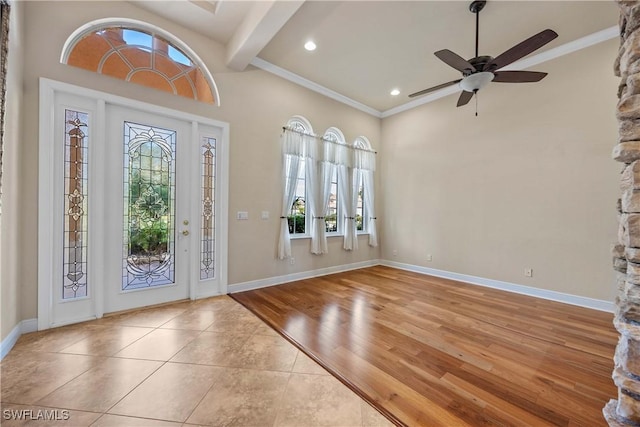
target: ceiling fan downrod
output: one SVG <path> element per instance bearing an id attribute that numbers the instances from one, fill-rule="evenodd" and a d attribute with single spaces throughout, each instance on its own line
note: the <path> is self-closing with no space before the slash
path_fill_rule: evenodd
<path id="1" fill-rule="evenodd" d="M 476 15 L 476 22 L 475 53 L 475 57 L 479 57 L 479 17 L 480 11 L 484 8 L 486 4 L 486 0 L 475 0 L 469 5 L 469 10 Z"/>

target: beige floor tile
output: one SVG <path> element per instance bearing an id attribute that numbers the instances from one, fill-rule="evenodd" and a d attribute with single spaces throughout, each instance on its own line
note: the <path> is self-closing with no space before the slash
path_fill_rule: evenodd
<path id="1" fill-rule="evenodd" d="M 87 337 L 59 351 L 67 353 L 92 355 L 111 356 L 145 335 L 153 331 L 153 328 L 148 328 L 121 326 L 114 326 L 110 327 L 103 327 L 94 331 Z"/>
<path id="2" fill-rule="evenodd" d="M 207 310 L 212 310 L 217 312 L 221 312 L 233 308 L 239 304 L 229 297 L 225 295 L 224 296 L 220 296 L 203 299 L 196 301 L 194 305 L 193 309 L 198 310 L 204 309 Z"/>
<path id="3" fill-rule="evenodd" d="M 181 423 L 158 420 L 115 415 L 105 414 L 90 427 L 182 427 Z"/>
<path id="4" fill-rule="evenodd" d="M 231 308 L 224 313 L 224 316 L 217 318 L 215 322 L 209 327 L 206 330 L 211 332 L 245 334 L 253 334 L 263 323 L 254 315 L 242 307 L 236 304 L 236 308 Z"/>
<path id="5" fill-rule="evenodd" d="M 78 427 L 89 426 L 102 414 L 96 413 L 39 406 L 1 404 L 2 417 L 0 423 L 4 427 Z"/>
<path id="6" fill-rule="evenodd" d="M 177 316 L 185 312 L 187 309 L 185 305 L 173 307 L 173 305 L 168 307 L 164 307 L 142 310 L 118 316 L 112 321 L 116 324 L 128 326 L 149 327 L 156 328 L 167 322 Z"/>
<path id="7" fill-rule="evenodd" d="M 261 335 L 276 336 L 280 337 L 281 335 L 268 325 L 262 322 L 254 332 L 255 335 Z"/>
<path id="8" fill-rule="evenodd" d="M 113 356 L 118 357 L 167 361 L 180 351 L 184 346 L 197 337 L 201 333 L 198 331 L 192 331 L 165 329 L 156 329 L 125 348 Z"/>
<path id="9" fill-rule="evenodd" d="M 291 372 L 298 373 L 302 373 L 320 375 L 330 375 L 325 369 L 301 351 L 298 351 L 297 357 Z"/>
<path id="10" fill-rule="evenodd" d="M 392 423 L 369 404 L 362 399 L 361 403 L 363 423 L 363 427 L 394 427 L 394 424 Z"/>
<path id="11" fill-rule="evenodd" d="M 85 323 L 81 325 L 73 325 L 49 329 L 48 330 L 29 333 L 21 336 L 14 347 L 15 351 L 31 351 L 54 352 L 59 351 L 91 335 L 92 332 L 100 327 L 92 324 Z"/>
<path id="12" fill-rule="evenodd" d="M 273 425 L 289 375 L 289 373 L 238 369 L 225 369 L 218 379 L 187 421 L 190 424 L 200 424 L 218 426 L 228 426 L 261 427 Z"/>
<path id="13" fill-rule="evenodd" d="M 212 310 L 189 310 L 175 317 L 166 323 L 160 326 L 161 328 L 174 329 L 199 330 L 200 331 L 204 330 L 213 324 L 217 320 L 221 318 L 225 314 L 218 312 L 218 313 Z"/>
<path id="14" fill-rule="evenodd" d="M 298 350 L 291 344 L 283 338 L 278 336 L 253 335 L 247 341 L 242 348 L 240 354 L 233 362 L 233 366 L 241 368 L 283 371 L 290 372 L 294 364 Z"/>
<path id="15" fill-rule="evenodd" d="M 305 426 L 309 427 L 316 426 L 330 426 L 339 427 L 362 426 L 361 399 L 332 376 L 326 376 L 292 373 L 274 426 L 289 426 L 294 427 Z"/>
<path id="16" fill-rule="evenodd" d="M 202 398 L 209 390 L 216 379 L 224 369 L 210 366 L 170 363 L 167 363 L 141 384 L 108 412 L 112 414 L 184 422 Z"/>
<path id="17" fill-rule="evenodd" d="M 37 402 L 39 404 L 47 406 L 60 407 L 97 412 L 105 412 L 114 405 L 161 366 L 161 362 L 142 360 L 111 358 L 103 363 L 87 371 Z"/>
<path id="18" fill-rule="evenodd" d="M 223 366 L 233 366 L 237 359 L 242 356 L 242 349 L 246 341 L 249 339 L 250 335 L 240 335 L 225 333 L 222 334 L 218 333 L 205 331 L 187 345 L 171 359 L 172 362 L 187 363 Z"/>
<path id="19" fill-rule="evenodd" d="M 54 353 L 26 352 L 11 352 L 2 362 L 0 375 L 2 379 L 1 390 L 1 397 L 3 402 L 22 404 L 32 404 L 79 375 L 104 361 L 105 358 L 90 356 Z"/>

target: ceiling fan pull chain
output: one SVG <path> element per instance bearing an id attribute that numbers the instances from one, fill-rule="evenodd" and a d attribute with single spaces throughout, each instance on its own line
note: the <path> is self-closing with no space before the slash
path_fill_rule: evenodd
<path id="1" fill-rule="evenodd" d="M 478 114 L 478 90 L 473 91 L 475 92 L 475 115 L 477 118 Z"/>

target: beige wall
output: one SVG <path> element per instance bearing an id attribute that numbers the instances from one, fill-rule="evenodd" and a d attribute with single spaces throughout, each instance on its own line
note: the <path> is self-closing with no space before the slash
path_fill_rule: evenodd
<path id="1" fill-rule="evenodd" d="M 23 2 L 11 2 L 8 66 L 6 102 L 5 129 L 5 138 L 3 158 L 2 213 L 0 220 L 0 283 L 1 299 L 0 306 L 1 318 L 0 339 L 4 339 L 18 323 L 22 320 L 19 302 L 20 298 L 21 274 L 19 270 L 19 254 L 15 251 L 20 239 L 20 190 L 18 176 L 20 170 L 22 137 L 20 132 L 21 124 L 22 74 L 22 64 L 23 42 L 22 38 L 23 22 Z M 33 209 L 34 205 L 29 206 Z"/>
<path id="2" fill-rule="evenodd" d="M 617 127 L 614 115 L 618 79 L 613 76 L 612 65 L 617 54 L 618 41 L 612 40 L 537 66 L 533 69 L 549 72 L 545 80 L 536 84 L 492 84 L 479 94 L 479 117 L 474 117 L 474 100 L 465 108 L 455 108 L 455 95 L 383 120 L 381 162 L 384 243 L 382 257 L 389 260 L 604 300 L 613 301 L 614 290 L 610 246 L 616 239 L 616 203 L 619 167 L 611 159 L 611 151 L 616 142 Z M 533 268 L 533 278 L 524 277 L 524 268 Z M 426 261 L 427 254 L 432 254 L 433 262 Z"/>
<path id="3" fill-rule="evenodd" d="M 2 231 L 2 339 L 19 320 L 37 317 L 37 209 L 37 153 L 38 77 L 45 77 L 230 122 L 229 284 L 381 258 L 605 300 L 613 299 L 609 245 L 616 240 L 615 199 L 617 195 L 618 169 L 609 156 L 616 137 L 614 111 L 617 82 L 610 69 L 618 47 L 614 40 L 535 67 L 551 73 L 542 83 L 534 85 L 492 85 L 480 95 L 480 118 L 473 117 L 473 104 L 456 110 L 454 96 L 381 120 L 377 119 L 252 67 L 236 73 L 224 67 L 224 49 L 212 41 L 124 2 L 32 2 L 19 3 L 24 10 L 24 42 L 12 50 L 16 57 L 25 52 L 23 98 L 14 95 L 20 88 L 19 70 L 12 68 L 8 140 L 18 141 L 19 111 L 24 112 L 24 131 L 20 135 L 20 152 L 8 145 L 7 153 L 20 167 L 6 167 L 6 199 L 17 202 L 4 208 Z M 383 252 L 368 247 L 363 237 L 359 251 L 351 253 L 341 250 L 341 238 L 329 238 L 330 255 L 310 256 L 308 239 L 292 241 L 295 265 L 275 259 L 280 197 L 280 127 L 294 114 L 306 116 L 319 134 L 332 125 L 341 128 L 348 140 L 365 134 L 379 152 L 378 187 L 378 214 Z M 197 52 L 212 71 L 221 95 L 222 107 L 214 107 L 59 64 L 59 57 L 64 41 L 76 28 L 92 20 L 113 16 L 139 19 L 161 27 L 179 37 Z M 250 221 L 235 221 L 235 212 L 249 211 Z M 271 219 L 263 222 L 259 217 L 262 210 L 271 212 Z M 534 268 L 534 278 L 524 278 L 523 269 Z M 433 262 L 426 262 L 426 254 L 433 254 Z M 21 61 L 9 58 L 14 68 Z"/>
<path id="4" fill-rule="evenodd" d="M 291 116 L 298 114 L 308 118 L 318 134 L 331 126 L 339 127 L 350 141 L 359 135 L 366 135 L 376 146 L 380 139 L 380 120 L 264 72 L 250 67 L 247 71 L 238 73 L 225 68 L 223 47 L 193 32 L 150 14 L 125 2 L 33 2 L 25 2 L 26 29 L 25 44 L 26 52 L 38 52 L 25 55 L 24 109 L 26 116 L 36 118 L 38 113 L 38 77 L 45 77 L 201 115 L 230 123 L 229 274 L 230 284 L 379 258 L 378 249 L 369 248 L 363 239 L 359 252 L 347 253 L 340 249 L 341 242 L 333 237 L 329 242 L 330 255 L 312 256 L 309 252 L 309 239 L 295 241 L 292 246 L 296 264 L 275 260 L 281 195 L 280 182 L 280 129 Z M 217 107 L 175 96 L 60 64 L 59 59 L 64 42 L 73 31 L 87 22 L 105 17 L 124 17 L 141 20 L 158 26 L 172 33 L 190 46 L 204 61 L 210 69 L 219 88 L 222 106 Z M 37 274 L 33 267 L 37 250 L 37 212 L 33 208 L 37 200 L 37 175 L 34 167 L 22 168 L 22 209 L 31 208 L 23 217 L 21 244 L 19 250 L 23 260 L 21 267 L 22 300 L 22 318 L 35 318 L 37 314 Z M 37 125 L 25 127 L 24 140 L 25 157 L 37 160 Z M 235 213 L 240 210 L 249 211 L 250 221 L 235 221 Z M 271 212 L 267 222 L 259 219 L 262 210 Z"/>

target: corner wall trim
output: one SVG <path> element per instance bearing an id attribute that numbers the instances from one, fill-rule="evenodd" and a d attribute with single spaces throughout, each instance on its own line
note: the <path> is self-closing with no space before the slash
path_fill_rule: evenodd
<path id="1" fill-rule="evenodd" d="M 20 322 L 15 326 L 9 334 L 4 338 L 0 344 L 0 360 L 4 359 L 4 358 L 10 351 L 14 346 L 22 334 L 37 331 L 37 319 L 28 319 Z"/>
<path id="2" fill-rule="evenodd" d="M 615 306 L 613 302 L 574 295 L 560 292 L 537 288 L 496 280 L 442 270 L 385 260 L 381 260 L 380 264 L 386 266 L 428 275 L 491 288 L 530 296 L 534 297 L 588 308 L 613 313 Z"/>
<path id="3" fill-rule="evenodd" d="M 228 285 L 228 293 L 234 293 L 258 289 L 271 286 L 278 285 L 294 281 L 301 280 L 342 272 L 378 265 L 380 265 L 380 260 L 370 260 L 361 262 L 336 266 L 296 273 L 256 280 L 232 284 Z"/>

